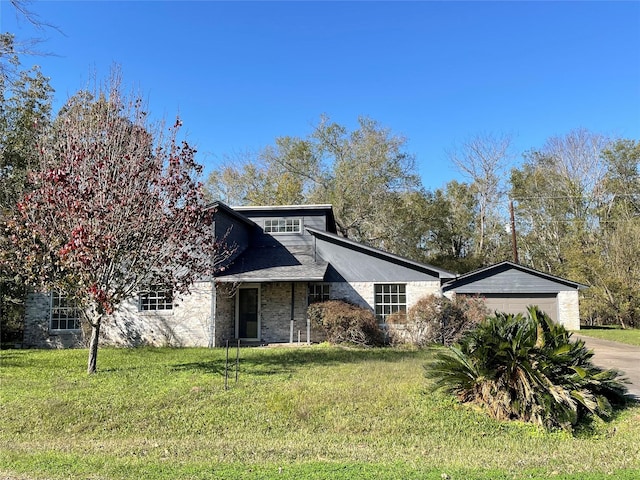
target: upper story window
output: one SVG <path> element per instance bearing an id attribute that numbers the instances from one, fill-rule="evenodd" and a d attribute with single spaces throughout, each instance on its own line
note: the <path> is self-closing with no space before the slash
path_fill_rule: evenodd
<path id="1" fill-rule="evenodd" d="M 280 219 L 264 219 L 264 231 L 267 233 L 302 233 L 302 222 L 300 218 L 282 218 Z"/>
<path id="2" fill-rule="evenodd" d="M 63 330 L 78 330 L 80 327 L 80 311 L 75 303 L 65 295 L 55 291 L 51 293 L 50 325 L 50 329 L 58 331 Z"/>
<path id="3" fill-rule="evenodd" d="M 173 295 L 171 290 L 167 289 L 152 289 L 146 292 L 140 293 L 139 298 L 139 311 L 165 311 L 173 309 Z"/>

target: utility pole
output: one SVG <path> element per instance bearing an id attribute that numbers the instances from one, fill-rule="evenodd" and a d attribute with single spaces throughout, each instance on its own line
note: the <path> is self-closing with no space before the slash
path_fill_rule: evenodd
<path id="1" fill-rule="evenodd" d="M 515 218 L 513 201 L 511 199 L 509 206 L 510 212 L 510 217 L 511 235 L 512 245 L 513 259 L 514 263 L 518 264 L 519 262 L 517 245 L 517 241 L 515 223 Z"/>

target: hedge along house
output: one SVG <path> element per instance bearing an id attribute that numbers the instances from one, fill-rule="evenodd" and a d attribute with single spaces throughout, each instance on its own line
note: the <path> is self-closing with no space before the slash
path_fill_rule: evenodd
<path id="1" fill-rule="evenodd" d="M 548 274 L 510 262 L 504 262 L 474 271 L 447 282 L 443 286 L 443 293 L 448 296 L 454 295 L 470 295 L 483 297 L 487 306 L 490 310 L 516 314 L 526 312 L 528 306 L 535 305 L 569 330 L 578 330 L 580 326 L 579 305 L 579 290 L 587 287 L 585 285 Z"/>
<path id="2" fill-rule="evenodd" d="M 246 343 L 279 343 L 319 340 L 322 334 L 313 331 L 307 320 L 306 310 L 310 302 L 331 299 L 345 299 L 373 310 L 381 324 L 392 313 L 410 308 L 419 298 L 429 294 L 440 294 L 442 283 L 455 277 L 453 273 L 378 250 L 338 236 L 332 207 L 328 205 L 258 207 L 230 207 L 216 202 L 215 231 L 217 237 L 226 236 L 226 243 L 233 246 L 234 252 L 223 271 L 214 279 L 203 279 L 195 284 L 190 295 L 175 299 L 172 292 L 150 289 L 124 304 L 101 329 L 102 343 L 130 346 L 145 344 L 187 346 L 221 346 L 228 340 L 240 340 Z M 50 347 L 80 346 L 85 342 L 77 308 L 57 294 L 32 293 L 26 299 L 25 346 Z"/>

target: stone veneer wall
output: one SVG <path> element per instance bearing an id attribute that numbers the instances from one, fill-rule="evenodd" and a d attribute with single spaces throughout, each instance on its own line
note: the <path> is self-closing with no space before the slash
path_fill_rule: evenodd
<path id="1" fill-rule="evenodd" d="M 288 343 L 291 338 L 291 314 L 292 284 L 294 289 L 294 342 L 298 342 L 298 331 L 302 342 L 307 342 L 306 322 L 307 282 L 274 282 L 260 284 L 260 341 L 267 343 Z M 227 340 L 234 340 L 236 336 L 235 302 L 237 289 L 242 285 L 219 284 L 216 300 L 216 346 L 224 346 Z"/>
<path id="2" fill-rule="evenodd" d="M 562 291 L 558 292 L 557 300 L 558 302 L 558 320 L 567 330 L 580 330 L 579 298 L 579 293 L 576 289 L 569 291 Z"/>
<path id="3" fill-rule="evenodd" d="M 299 330 L 302 341 L 306 341 L 306 322 L 307 282 L 275 282 L 262 284 L 261 289 L 261 306 L 260 310 L 261 322 L 261 340 L 270 343 L 282 343 L 291 341 L 291 307 L 292 297 L 294 302 L 293 317 L 293 341 L 297 342 Z"/>
<path id="4" fill-rule="evenodd" d="M 215 327 L 215 340 L 214 347 L 221 347 L 226 345 L 226 341 L 235 339 L 235 294 L 236 288 L 235 284 L 221 283 L 217 285 L 216 300 Z"/>

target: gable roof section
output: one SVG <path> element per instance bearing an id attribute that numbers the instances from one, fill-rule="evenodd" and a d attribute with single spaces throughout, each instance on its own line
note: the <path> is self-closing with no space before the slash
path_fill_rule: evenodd
<path id="1" fill-rule="evenodd" d="M 424 279 L 424 276 L 432 277 L 436 279 L 445 279 L 454 278 L 455 274 L 446 270 L 418 262 L 374 248 L 334 234 L 305 226 L 306 230 L 326 245 L 318 244 L 317 251 L 321 257 L 328 261 L 331 265 L 330 271 L 335 271 L 346 281 L 412 281 Z M 372 265 L 377 260 L 378 265 Z"/>
<path id="2" fill-rule="evenodd" d="M 586 285 L 539 271 L 513 262 L 506 261 L 467 273 L 443 284 L 443 291 L 454 291 L 460 293 L 473 293 L 477 294 L 490 293 L 553 293 L 564 290 L 570 290 L 587 288 Z"/>

